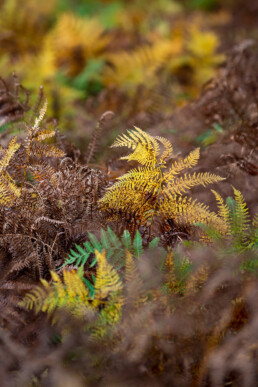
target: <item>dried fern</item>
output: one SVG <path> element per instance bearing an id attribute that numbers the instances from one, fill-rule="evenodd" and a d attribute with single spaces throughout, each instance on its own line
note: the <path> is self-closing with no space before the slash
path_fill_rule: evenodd
<path id="1" fill-rule="evenodd" d="M 7 150 L 1 149 L 1 153 L 5 153 L 0 161 L 0 203 L 9 207 L 14 204 L 15 199 L 20 196 L 20 189 L 17 187 L 15 182 L 8 172 L 7 169 L 9 165 L 10 161 L 21 145 L 16 142 L 18 138 L 14 137 L 10 142 Z"/>
<path id="2" fill-rule="evenodd" d="M 25 141 L 26 162 L 25 163 L 23 180 L 21 186 L 21 191 L 22 193 L 23 186 L 26 178 L 26 174 L 29 163 L 30 157 L 33 156 L 38 158 L 47 157 L 63 157 L 64 153 L 59 149 L 55 146 L 42 143 L 42 141 L 51 138 L 57 133 L 52 129 L 41 129 L 40 125 L 43 120 L 46 113 L 47 107 L 47 99 L 43 106 L 40 110 L 39 115 L 35 120 L 34 125 L 31 127 L 26 124 L 27 137 Z"/>

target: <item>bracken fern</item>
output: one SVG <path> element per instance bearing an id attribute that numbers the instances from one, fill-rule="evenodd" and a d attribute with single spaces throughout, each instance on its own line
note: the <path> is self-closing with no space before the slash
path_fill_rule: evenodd
<path id="1" fill-rule="evenodd" d="M 116 183 L 112 187 L 108 188 L 106 194 L 99 202 L 99 206 L 108 216 L 111 221 L 117 221 L 124 217 L 128 222 L 130 231 L 134 234 L 136 230 L 142 227 L 149 232 L 149 239 L 151 234 L 151 229 L 153 222 L 155 216 L 165 220 L 172 219 L 176 224 L 191 225 L 198 221 L 202 222 L 206 224 L 210 224 L 219 229 L 222 233 L 226 232 L 226 226 L 224 220 L 212 212 L 210 212 L 208 207 L 203 204 L 181 195 L 193 186 L 200 185 L 205 186 L 223 180 L 223 178 L 214 174 L 206 172 L 204 173 L 184 174 L 181 178 L 177 175 L 185 169 L 193 167 L 197 164 L 199 157 L 199 149 L 193 150 L 188 156 L 181 160 L 173 162 L 171 168 L 167 165 L 173 154 L 173 149 L 171 143 L 166 139 L 162 137 L 154 137 L 145 132 L 135 126 L 134 130 L 128 131 L 128 135 L 119 136 L 112 147 L 127 147 L 133 151 L 130 155 L 121 158 L 130 161 L 135 161 L 143 165 L 133 169 L 124 175 L 118 178 Z M 160 150 L 160 145 L 164 148 L 162 154 Z"/>

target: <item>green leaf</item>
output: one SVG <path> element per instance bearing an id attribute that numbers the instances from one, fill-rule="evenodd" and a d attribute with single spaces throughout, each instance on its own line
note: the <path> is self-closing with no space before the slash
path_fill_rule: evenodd
<path id="1" fill-rule="evenodd" d="M 119 248 L 123 247 L 122 246 L 120 241 L 116 234 L 112 231 L 110 227 L 107 227 L 107 231 L 109 238 L 110 241 L 113 246 L 118 249 Z"/>
<path id="2" fill-rule="evenodd" d="M 94 267 L 96 265 L 97 261 L 96 257 L 90 265 L 90 268 Z"/>
<path id="3" fill-rule="evenodd" d="M 100 243 L 94 234 L 90 233 L 88 233 L 88 235 L 92 244 L 93 248 L 99 251 L 100 253 L 103 249 L 101 243 Z"/>
<path id="4" fill-rule="evenodd" d="M 136 258 L 140 258 L 139 257 L 143 252 L 142 242 L 142 238 L 138 229 L 136 232 L 136 234 L 133 242 L 135 253 Z"/>
<path id="5" fill-rule="evenodd" d="M 83 278 L 83 282 L 84 282 L 89 291 L 89 296 L 90 298 L 94 298 L 95 294 L 95 289 L 94 285 L 88 280 L 89 279 Z"/>
<path id="6" fill-rule="evenodd" d="M 159 237 L 155 237 L 149 244 L 149 248 L 152 249 L 156 248 L 158 246 L 160 238 L 159 240 Z"/>
<path id="7" fill-rule="evenodd" d="M 94 253 L 95 249 L 94 251 L 94 248 L 89 241 L 87 241 L 83 243 L 83 245 L 88 253 Z"/>
<path id="8" fill-rule="evenodd" d="M 101 229 L 101 243 L 104 249 L 107 250 L 111 248 L 111 247 L 108 236 L 107 232 L 105 230 Z"/>
<path id="9" fill-rule="evenodd" d="M 126 248 L 124 249 L 130 250 L 132 246 L 131 240 L 131 236 L 129 231 L 128 230 L 124 230 L 124 232 L 121 238 L 123 245 Z"/>

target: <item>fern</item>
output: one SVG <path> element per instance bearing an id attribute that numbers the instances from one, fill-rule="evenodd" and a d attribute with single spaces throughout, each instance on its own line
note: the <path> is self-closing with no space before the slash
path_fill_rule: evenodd
<path id="1" fill-rule="evenodd" d="M 203 228 L 211 241 L 226 241 L 228 246 L 227 248 L 230 253 L 235 252 L 241 253 L 247 250 L 251 250 L 255 251 L 257 248 L 257 243 L 258 239 L 257 234 L 257 225 L 256 220 L 257 214 L 254 218 L 253 222 L 251 222 L 251 218 L 245 201 L 240 191 L 233 187 L 234 198 L 228 197 L 225 203 L 223 199 L 216 191 L 212 190 L 212 191 L 216 199 L 219 210 L 218 214 L 222 220 L 226 225 L 226 233 L 222 233 L 211 225 L 199 224 L 198 225 Z"/>
<path id="2" fill-rule="evenodd" d="M 174 294 L 183 295 L 187 287 L 188 282 L 187 281 L 189 277 L 192 268 L 192 264 L 188 258 L 179 256 L 170 250 L 169 249 L 166 256 L 163 269 L 165 276 L 163 286 L 167 294 Z"/>
<path id="3" fill-rule="evenodd" d="M 113 84 L 126 90 L 130 94 L 135 90 L 138 85 L 146 85 L 154 87 L 159 77 L 155 76 L 157 71 L 167 62 L 170 56 L 180 53 L 182 48 L 180 43 L 170 41 L 169 39 L 163 39 L 152 45 L 145 45 L 129 52 L 122 52 L 111 54 L 107 57 L 112 66 L 106 68 L 103 74 L 103 81 L 105 85 Z"/>
<path id="4" fill-rule="evenodd" d="M 15 182 L 8 172 L 7 169 L 9 165 L 10 161 L 21 145 L 16 142 L 17 138 L 15 137 L 10 141 L 7 150 L 1 149 L 1 153 L 3 153 L 3 157 L 0 161 L 0 203 L 8 207 L 12 206 L 14 203 L 16 198 L 20 196 L 20 189 L 17 187 Z"/>
<path id="5" fill-rule="evenodd" d="M 78 75 L 82 71 L 89 59 L 94 58 L 98 58 L 106 48 L 110 40 L 110 37 L 106 35 L 103 27 L 97 19 L 92 18 L 90 19 L 77 17 L 71 13 L 64 13 L 59 19 L 54 29 L 49 36 L 51 46 L 55 55 L 55 62 L 57 66 L 65 71 L 70 76 Z"/>
<path id="6" fill-rule="evenodd" d="M 51 271 L 52 282 L 50 285 L 46 280 L 41 279 L 42 286 L 38 286 L 26 295 L 19 305 L 29 310 L 35 310 L 36 313 L 43 312 L 47 312 L 49 316 L 52 316 L 55 310 L 62 308 L 66 308 L 73 314 L 77 316 L 83 317 L 87 312 L 94 313 L 98 312 L 98 318 L 92 329 L 93 336 L 103 336 L 109 325 L 113 325 L 119 321 L 123 304 L 122 291 L 122 283 L 116 270 L 107 262 L 105 250 L 101 253 L 95 250 L 97 261 L 96 279 L 94 286 L 94 293 L 90 294 L 89 290 L 84 281 L 82 268 L 70 270 L 69 269 L 63 270 L 63 281 L 56 272 Z"/>
<path id="7" fill-rule="evenodd" d="M 88 303 L 88 289 L 84 284 L 82 278 L 82 274 L 80 271 L 72 270 L 63 271 L 63 283 L 56 272 L 51 271 L 52 282 L 51 286 L 45 279 L 41 279 L 42 286 L 35 289 L 32 292 L 28 293 L 20 304 L 23 307 L 30 310 L 34 308 L 37 313 L 40 311 L 47 312 L 50 316 L 56 308 L 61 308 L 65 307 L 72 311 L 75 314 L 80 314 L 82 306 L 85 308 Z"/>
<path id="8" fill-rule="evenodd" d="M 25 141 L 25 145 L 26 161 L 25 163 L 23 180 L 21 184 L 21 193 L 23 188 L 26 177 L 26 173 L 29 165 L 30 159 L 32 155 L 38 158 L 47 157 L 63 157 L 64 153 L 59 149 L 55 146 L 42 143 L 45 140 L 51 138 L 57 133 L 52 129 L 41 129 L 40 126 L 43 120 L 46 113 L 47 107 L 47 99 L 41 109 L 40 108 L 39 116 L 36 118 L 33 126 L 26 124 L 27 137 Z"/>
<path id="9" fill-rule="evenodd" d="M 95 254 L 95 251 L 101 252 L 106 251 L 107 259 L 115 266 L 117 270 L 121 269 L 125 264 L 125 250 L 130 251 L 135 257 L 139 258 L 143 254 L 142 238 L 139 232 L 137 232 L 132 242 L 131 236 L 128 230 L 124 230 L 120 240 L 109 226 L 106 231 L 101 228 L 100 235 L 100 242 L 92 233 L 88 233 L 90 240 L 83 243 L 83 247 L 75 244 L 76 250 L 71 248 L 70 253 L 61 268 L 63 268 L 69 265 L 73 265 L 77 267 L 84 266 L 90 257 Z M 159 242 L 159 238 L 155 237 L 149 244 L 149 248 L 152 249 L 156 247 Z M 93 258 L 93 259 L 89 266 L 94 267 L 97 262 L 97 258 Z"/>
<path id="10" fill-rule="evenodd" d="M 198 219 L 205 223 L 214 225 L 224 233 L 226 227 L 222 219 L 215 214 L 209 211 L 208 207 L 191 199 L 181 196 L 190 188 L 197 185 L 205 186 L 223 180 L 222 177 L 209 173 L 195 173 L 192 175 L 186 174 L 181 177 L 176 177 L 180 172 L 197 164 L 199 157 L 199 149 L 192 151 L 185 159 L 173 163 L 171 167 L 167 169 L 168 160 L 172 157 L 173 151 L 172 146 L 169 141 L 161 137 L 154 137 L 136 127 L 135 130 L 128 131 L 128 135 L 123 135 L 118 138 L 113 145 L 113 147 L 126 146 L 134 152 L 122 158 L 131 161 L 136 161 L 143 166 L 131 170 L 123 176 L 119 177 L 117 182 L 111 187 L 107 191 L 105 195 L 99 202 L 100 208 L 108 214 L 110 221 L 119 220 L 122 214 L 129 220 L 130 230 L 133 234 L 141 226 L 149 230 L 149 237 L 154 216 L 162 217 L 164 219 L 172 219 L 178 224 L 183 223 L 187 225 L 193 225 Z M 159 150 L 161 145 L 164 151 Z"/>

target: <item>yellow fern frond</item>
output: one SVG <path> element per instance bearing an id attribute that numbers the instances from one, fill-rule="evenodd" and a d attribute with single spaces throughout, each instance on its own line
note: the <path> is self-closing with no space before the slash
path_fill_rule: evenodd
<path id="1" fill-rule="evenodd" d="M 178 174 L 178 173 L 187 168 L 190 168 L 196 165 L 198 162 L 200 155 L 200 148 L 197 148 L 191 152 L 190 153 L 187 157 L 182 160 L 173 163 L 172 167 L 164 174 L 166 180 L 168 181 L 169 179 L 174 177 L 174 175 Z"/>
<path id="2" fill-rule="evenodd" d="M 37 133 L 37 134 L 34 138 L 35 141 L 42 141 L 44 140 L 52 137 L 55 136 L 55 132 L 52 130 L 42 130 Z"/>
<path id="3" fill-rule="evenodd" d="M 40 129 L 40 125 L 42 122 L 45 116 L 47 108 L 47 99 L 42 107 L 38 117 L 36 117 L 33 127 L 26 125 L 27 135 L 25 142 L 26 158 L 26 162 L 24 168 L 24 173 L 23 180 L 21 184 L 21 194 L 23 189 L 23 188 L 26 177 L 26 173 L 28 168 L 31 155 L 35 156 L 39 158 L 46 157 L 64 157 L 64 152 L 52 145 L 41 143 L 41 141 L 52 137 L 56 134 L 54 130 L 44 129 L 45 130 Z"/>
<path id="4" fill-rule="evenodd" d="M 140 129 L 141 128 L 134 127 L 134 130 L 127 131 L 129 135 L 123 135 L 119 136 L 112 146 L 113 147 L 118 147 L 125 146 L 129 148 L 134 150 L 134 152 L 127 156 L 120 158 L 122 159 L 126 159 L 129 161 L 133 160 L 138 162 L 143 165 L 150 166 L 154 166 L 157 161 L 157 156 L 159 152 L 159 147 L 158 143 L 155 138 L 151 136 L 147 133 Z"/>
<path id="5" fill-rule="evenodd" d="M 107 262 L 106 258 L 106 254 L 105 250 L 101 253 L 95 250 L 95 254 L 97 259 L 98 264 L 96 273 L 95 290 L 95 295 L 93 303 L 94 306 L 97 306 L 104 301 L 110 296 L 114 293 L 118 293 L 122 291 L 122 283 L 116 270 Z"/>
<path id="6" fill-rule="evenodd" d="M 168 292 L 174 294 L 178 292 L 177 279 L 176 280 L 175 270 L 175 266 L 173 253 L 170 249 L 168 252 L 166 256 L 165 263 L 166 274 L 165 275 L 165 285 Z"/>
<path id="7" fill-rule="evenodd" d="M 41 311 L 46 312 L 50 315 L 53 313 L 56 308 L 68 308 L 74 315 L 81 315 L 86 308 L 89 308 L 88 297 L 88 290 L 84 284 L 77 270 L 64 270 L 63 275 L 63 282 L 58 274 L 51 270 L 52 283 L 50 285 L 46 280 L 42 279 L 41 280 L 42 287 L 38 286 L 32 291 L 26 295 L 21 304 L 23 306 L 30 309 L 34 309 L 37 313 Z"/>
<path id="8" fill-rule="evenodd" d="M 159 161 L 160 164 L 164 164 L 172 155 L 173 153 L 173 149 L 172 145 L 170 141 L 162 137 L 158 136 L 154 137 L 160 142 L 161 142 L 165 149 L 160 158 Z"/>
<path id="9" fill-rule="evenodd" d="M 17 143 L 17 137 L 14 137 L 10 142 L 7 149 L 5 150 L 4 151 L 4 155 L 2 159 L 0 161 L 0 173 L 5 171 L 11 159 L 14 155 L 17 150 L 18 150 L 20 146 L 21 145 Z"/>
<path id="10" fill-rule="evenodd" d="M 222 219 L 215 213 L 210 211 L 208 207 L 203 204 L 189 198 L 180 196 L 172 195 L 168 193 L 164 197 L 160 204 L 159 210 L 161 215 L 165 218 L 169 218 L 173 219 L 176 223 L 180 224 L 193 225 L 198 222 L 199 223 L 203 223 L 207 225 L 211 225 L 225 235 L 227 231 L 227 226 L 226 222 Z"/>
<path id="11" fill-rule="evenodd" d="M 168 183 L 166 190 L 170 191 L 172 193 L 176 194 L 180 194 L 190 188 L 197 185 L 201 185 L 205 187 L 206 185 L 210 184 L 224 180 L 225 179 L 217 175 L 206 172 L 207 173 L 201 173 L 190 175 L 185 174 L 183 177 L 177 178 Z"/>
<path id="12" fill-rule="evenodd" d="M 65 287 L 66 285 L 66 290 L 68 297 L 68 301 L 71 305 L 75 302 L 81 302 L 85 303 L 87 299 L 88 295 L 88 291 L 83 282 L 79 276 L 77 271 L 75 270 L 69 271 L 71 270 L 64 270 L 63 275 L 64 281 Z"/>
<path id="13" fill-rule="evenodd" d="M 198 269 L 197 269 L 195 273 L 192 274 L 187 282 L 186 287 L 186 293 L 189 294 L 193 294 L 197 292 L 205 283 L 208 278 L 209 270 L 208 271 L 208 266 L 205 262 L 203 265 L 202 263 Z"/>
<path id="14" fill-rule="evenodd" d="M 125 52 L 109 55 L 108 60 L 113 66 L 107 67 L 103 75 L 103 82 L 107 85 L 112 84 L 121 88 L 124 88 L 129 94 L 133 92 L 137 86 L 143 84 L 148 85 L 148 87 L 154 87 L 158 78 L 154 76 L 158 69 L 165 64 L 170 55 L 180 52 L 181 47 L 173 44 L 173 41 L 165 39 L 152 45 L 153 46 L 147 45 L 143 46 L 131 52 Z"/>
<path id="15" fill-rule="evenodd" d="M 103 52 L 110 41 L 110 37 L 104 34 L 104 28 L 98 20 L 93 18 L 89 19 L 85 18 L 80 18 L 70 13 L 64 13 L 59 19 L 56 26 L 49 36 L 50 40 L 50 44 L 55 54 L 55 61 L 57 66 L 65 71 L 70 76 L 74 76 L 80 73 L 84 68 L 89 59 L 99 57 Z"/>
<path id="16" fill-rule="evenodd" d="M 66 292 L 64 288 L 63 284 L 60 278 L 56 272 L 52 271 L 51 270 L 51 275 L 53 282 L 54 287 L 57 293 L 57 297 L 61 300 L 65 298 L 66 296 Z"/>
<path id="17" fill-rule="evenodd" d="M 137 227 L 142 226 L 150 229 L 155 215 L 163 216 L 168 219 L 173 219 L 179 223 L 179 219 L 186 222 L 187 225 L 192 225 L 196 222 L 212 222 L 225 231 L 225 222 L 219 217 L 214 214 L 209 212 L 208 208 L 203 205 L 189 201 L 185 198 L 175 196 L 180 195 L 190 188 L 199 185 L 205 186 L 225 179 L 212 173 L 185 174 L 181 177 L 175 178 L 176 175 L 185 168 L 190 168 L 197 164 L 200 154 L 199 148 L 195 149 L 185 158 L 178 162 L 174 162 L 172 166 L 168 171 L 164 171 L 167 163 L 173 152 L 171 143 L 163 137 L 154 137 L 136 127 L 134 131 L 128 131 L 129 135 L 120 135 L 113 145 L 113 147 L 126 146 L 135 151 L 128 156 L 122 157 L 124 159 L 137 161 L 145 167 L 134 168 L 116 180 L 118 180 L 112 187 L 108 188 L 104 197 L 99 200 L 100 209 L 106 211 L 110 220 L 116 220 L 122 215 L 132 226 L 131 230 L 134 233 Z M 164 147 L 163 152 L 160 152 L 159 143 Z"/>
<path id="18" fill-rule="evenodd" d="M 95 250 L 95 252 L 98 263 L 96 274 L 95 289 L 95 293 L 94 298 L 92 304 L 94 308 L 98 308 L 103 305 L 99 317 L 93 329 L 93 336 L 103 337 L 107 332 L 110 325 L 116 324 L 119 320 L 121 316 L 122 308 L 123 304 L 122 289 L 122 283 L 116 270 L 107 262 L 106 258 L 106 254 L 105 250 L 101 253 Z"/>
<path id="19" fill-rule="evenodd" d="M 46 99 L 45 102 L 43 106 L 40 111 L 39 115 L 35 120 L 35 122 L 32 129 L 33 133 L 34 134 L 38 131 L 40 123 L 41 123 L 44 118 L 45 114 L 46 114 L 47 108 L 48 103 Z"/>
<path id="20" fill-rule="evenodd" d="M 0 203 L 8 207 L 12 206 L 16 198 L 20 197 L 20 189 L 16 185 L 14 180 L 6 170 L 8 168 L 10 161 L 13 157 L 16 151 L 19 149 L 20 145 L 16 142 L 18 138 L 14 137 L 10 142 L 7 149 L 3 150 L 3 156 L 0 162 Z"/>
<path id="21" fill-rule="evenodd" d="M 228 205 L 224 203 L 223 199 L 215 190 L 211 190 L 214 195 L 216 199 L 219 210 L 219 214 L 224 221 L 227 222 L 229 221 L 229 217 L 230 211 Z"/>

